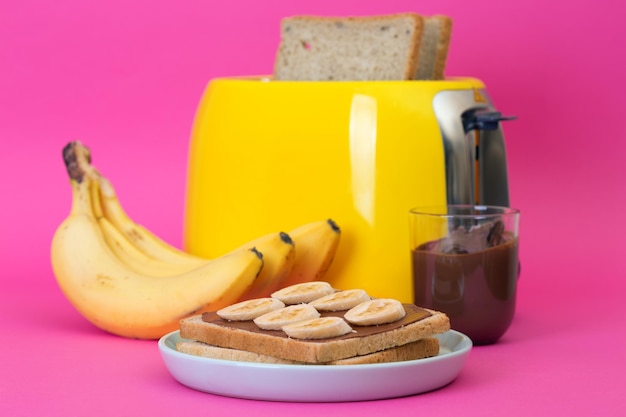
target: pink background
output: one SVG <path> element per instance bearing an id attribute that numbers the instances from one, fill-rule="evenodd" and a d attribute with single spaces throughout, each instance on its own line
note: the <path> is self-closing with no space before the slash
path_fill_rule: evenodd
<path id="1" fill-rule="evenodd" d="M 625 309 L 626 273 L 624 265 L 626 132 L 623 77 L 626 72 L 624 2 L 615 0 L 561 1 L 440 0 L 436 1 L 387 0 L 221 1 L 110 0 L 106 2 L 24 0 L 0 4 L 0 255 L 1 259 L 0 324 L 4 334 L 0 349 L 0 415 L 220 415 L 253 412 L 260 416 L 280 413 L 349 415 L 360 413 L 403 415 L 618 415 L 625 409 Z M 69 140 L 80 139 L 92 149 L 97 165 L 115 184 L 129 213 L 174 245 L 181 245 L 188 139 L 196 105 L 208 80 L 214 77 L 271 73 L 281 17 L 301 13 L 329 15 L 373 14 L 402 11 L 449 14 L 456 21 L 446 74 L 482 78 L 499 109 L 520 119 L 506 124 L 512 205 L 522 209 L 522 272 L 517 315 L 512 327 L 498 345 L 475 348 L 459 378 L 446 388 L 420 396 L 368 403 L 307 405 L 250 401 L 219 397 L 192 391 L 175 382 L 164 368 L 154 342 L 126 340 L 100 332 L 79 316 L 59 292 L 49 265 L 49 245 L 56 227 L 69 212 L 70 192 L 60 150 Z"/>

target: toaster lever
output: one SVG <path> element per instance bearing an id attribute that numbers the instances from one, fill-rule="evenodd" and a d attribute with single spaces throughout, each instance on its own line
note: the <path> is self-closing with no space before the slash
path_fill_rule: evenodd
<path id="1" fill-rule="evenodd" d="M 470 169 L 468 177 L 470 192 L 470 204 L 487 204 L 508 205 L 508 188 L 506 182 L 506 170 L 504 164 L 504 156 L 503 141 L 500 128 L 500 121 L 516 119 L 514 116 L 502 116 L 501 112 L 482 108 L 468 110 L 461 115 L 464 132 L 468 141 L 467 146 Z"/>
<path id="2" fill-rule="evenodd" d="M 514 120 L 517 116 L 503 116 L 501 112 L 484 109 L 478 109 L 476 110 L 469 110 L 462 115 L 462 119 L 464 131 L 466 134 L 470 131 L 475 130 L 497 130 L 501 121 Z"/>

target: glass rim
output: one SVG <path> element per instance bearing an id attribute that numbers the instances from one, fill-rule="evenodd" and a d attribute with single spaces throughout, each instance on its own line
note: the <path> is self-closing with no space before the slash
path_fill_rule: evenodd
<path id="1" fill-rule="evenodd" d="M 520 210 L 516 208 L 503 206 L 491 205 L 452 204 L 440 204 L 436 205 L 417 206 L 409 210 L 409 214 L 448 218 L 454 217 L 457 218 L 496 217 L 506 215 L 520 215 Z M 467 213 L 449 213 L 449 209 L 462 209 L 473 210 L 476 212 L 471 214 Z M 445 212 L 440 211 L 445 208 Z"/>

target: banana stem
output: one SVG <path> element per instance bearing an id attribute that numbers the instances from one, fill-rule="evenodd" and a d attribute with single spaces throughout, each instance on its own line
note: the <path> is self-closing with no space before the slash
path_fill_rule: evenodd
<path id="1" fill-rule="evenodd" d="M 91 160 L 91 154 L 88 148 L 83 145 L 78 141 L 72 141 L 63 148 L 63 159 L 70 179 L 82 184 L 85 175 L 87 175 Z"/>

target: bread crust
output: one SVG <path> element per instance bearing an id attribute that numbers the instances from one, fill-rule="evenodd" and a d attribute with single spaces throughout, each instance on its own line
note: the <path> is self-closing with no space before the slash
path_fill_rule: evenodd
<path id="1" fill-rule="evenodd" d="M 324 363 L 368 354 L 400 346 L 444 332 L 450 329 L 449 319 L 444 313 L 423 309 L 431 313 L 428 317 L 384 332 L 371 334 L 359 337 L 341 337 L 322 340 L 300 340 L 277 336 L 275 332 L 258 330 L 252 331 L 205 322 L 200 314 L 182 320 L 180 324 L 181 337 L 215 346 L 237 349 L 293 361 L 311 363 Z"/>
<path id="2" fill-rule="evenodd" d="M 437 19 L 440 25 L 439 34 L 436 52 L 434 60 L 435 64 L 432 79 L 435 80 L 441 80 L 445 78 L 444 70 L 446 66 L 449 47 L 451 40 L 452 28 L 453 22 L 450 17 L 442 15 L 437 15 L 432 17 L 433 19 Z"/>

